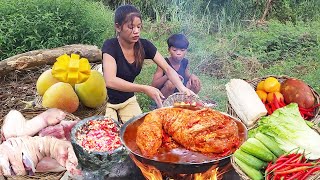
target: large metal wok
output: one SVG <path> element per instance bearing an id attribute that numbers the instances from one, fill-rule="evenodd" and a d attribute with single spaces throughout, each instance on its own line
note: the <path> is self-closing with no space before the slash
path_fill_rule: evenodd
<path id="1" fill-rule="evenodd" d="M 158 157 L 154 157 L 150 158 L 142 155 L 136 143 L 136 137 L 137 127 L 143 122 L 144 118 L 148 113 L 144 113 L 127 121 L 121 128 L 120 133 L 121 140 L 123 144 L 127 149 L 131 153 L 141 162 L 145 164 L 151 165 L 157 168 L 158 170 L 169 173 L 182 174 L 191 174 L 198 173 L 206 171 L 214 165 L 222 167 L 230 162 L 230 157 L 232 153 L 225 156 L 219 157 L 210 156 L 197 152 L 190 151 L 182 147 L 178 149 L 178 153 L 173 155 L 172 152 L 160 152 Z M 229 116 L 236 121 L 238 126 L 240 137 L 240 142 L 239 146 L 244 142 L 247 137 L 247 129 L 243 123 L 233 117 Z M 236 148 L 231 151 L 235 152 Z M 189 160 L 191 156 L 191 161 Z M 224 114 L 228 116 L 230 115 Z"/>

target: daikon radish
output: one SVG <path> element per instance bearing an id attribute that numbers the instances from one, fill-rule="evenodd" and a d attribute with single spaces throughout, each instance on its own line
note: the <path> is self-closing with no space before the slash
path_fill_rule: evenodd
<path id="1" fill-rule="evenodd" d="M 267 111 L 264 105 L 256 93 L 254 89 L 250 84 L 245 81 L 241 79 L 232 79 L 225 85 L 226 87 L 227 95 L 230 103 L 232 107 L 241 120 L 245 123 L 247 127 L 252 127 L 259 118 L 266 115 Z"/>

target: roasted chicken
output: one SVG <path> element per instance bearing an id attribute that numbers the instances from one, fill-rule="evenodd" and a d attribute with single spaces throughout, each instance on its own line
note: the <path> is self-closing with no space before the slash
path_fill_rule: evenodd
<path id="1" fill-rule="evenodd" d="M 152 156 L 156 154 L 162 143 L 162 137 L 164 132 L 168 134 L 174 140 L 185 148 L 193 151 L 197 151 L 205 153 L 222 153 L 232 149 L 234 147 L 239 143 L 238 127 L 235 121 L 231 118 L 217 111 L 207 108 L 200 110 L 191 110 L 179 108 L 163 108 L 151 112 L 145 116 L 144 122 L 138 127 L 137 132 L 136 142 L 141 151 L 144 156 Z"/>

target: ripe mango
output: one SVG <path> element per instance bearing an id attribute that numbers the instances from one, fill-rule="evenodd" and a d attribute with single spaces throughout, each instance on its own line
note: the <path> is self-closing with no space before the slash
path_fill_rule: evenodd
<path id="1" fill-rule="evenodd" d="M 107 97 L 106 85 L 104 79 L 102 75 L 99 71 L 95 70 L 91 70 L 90 76 L 86 82 L 79 84 L 75 84 L 75 90 L 82 104 L 88 107 L 92 108 L 96 108 L 103 104 L 105 101 Z"/>
<path id="2" fill-rule="evenodd" d="M 90 65 L 88 59 L 84 58 L 80 58 L 80 55 L 76 54 L 71 54 L 71 58 L 69 55 L 65 54 L 60 56 L 55 60 L 57 60 L 54 64 L 52 68 L 52 75 L 56 78 L 60 80 L 61 82 L 65 82 L 69 83 L 73 85 L 77 83 L 81 83 L 85 81 L 89 78 L 91 66 Z"/>
<path id="3" fill-rule="evenodd" d="M 59 80 L 53 77 L 51 72 L 53 71 L 50 69 L 48 70 L 47 70 L 40 75 L 36 83 L 36 88 L 39 95 L 43 96 L 46 90 L 54 84 L 59 82 Z"/>
<path id="4" fill-rule="evenodd" d="M 75 112 L 78 109 L 79 105 L 79 99 L 73 88 L 69 83 L 59 82 L 47 89 L 43 96 L 42 102 L 42 106 L 44 107 L 51 108 L 57 108 L 68 112 L 71 113 Z"/>

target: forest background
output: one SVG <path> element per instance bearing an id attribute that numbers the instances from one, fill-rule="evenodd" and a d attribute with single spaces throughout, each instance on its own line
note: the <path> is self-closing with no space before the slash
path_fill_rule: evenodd
<path id="1" fill-rule="evenodd" d="M 268 75 L 285 75 L 302 79 L 319 93 L 320 89 L 320 46 L 320 0 L 190 0 L 48 0 L 0 0 L 0 61 L 17 54 L 33 50 L 58 47 L 69 44 L 91 44 L 100 47 L 105 39 L 114 37 L 113 14 L 115 8 L 122 4 L 130 3 L 139 8 L 143 15 L 143 30 L 142 37 L 151 40 L 164 56 L 168 56 L 166 40 L 172 33 L 184 33 L 190 41 L 187 57 L 191 63 L 191 71 L 200 77 L 203 86 L 199 96 L 205 100 L 215 100 L 218 104 L 217 109 L 225 111 L 227 98 L 224 85 L 232 78 L 250 79 L 262 77 Z M 136 83 L 150 84 L 157 65 L 147 60 L 140 75 L 136 79 Z M 138 100 L 144 111 L 149 111 L 151 99 L 145 95 L 138 93 Z"/>

